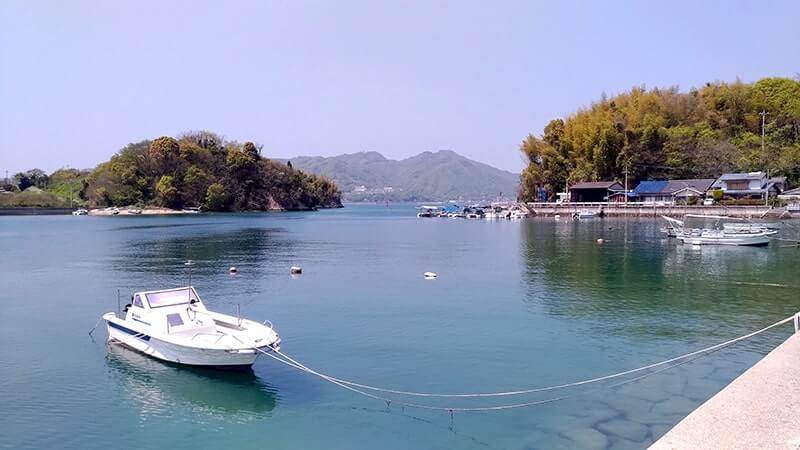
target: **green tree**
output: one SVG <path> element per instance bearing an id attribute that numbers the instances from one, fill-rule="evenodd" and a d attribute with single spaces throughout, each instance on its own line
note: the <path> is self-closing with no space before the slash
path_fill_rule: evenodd
<path id="1" fill-rule="evenodd" d="M 713 178 L 726 171 L 770 170 L 773 174 L 785 175 L 792 186 L 800 181 L 800 81 L 783 78 L 766 78 L 752 84 L 736 81 L 732 83 L 708 83 L 702 87 L 682 94 L 677 88 L 647 90 L 640 86 L 612 98 L 603 97 L 600 101 L 563 119 L 554 119 L 548 123 L 541 138 L 529 135 L 520 147 L 529 164 L 521 176 L 520 194 L 523 199 L 534 199 L 538 188 L 543 187 L 551 194 L 569 184 L 581 181 L 622 179 L 627 168 L 631 184 L 646 179 L 701 177 Z M 759 113 L 763 109 L 769 113 L 765 130 L 765 151 L 761 145 L 761 123 Z"/>
<path id="2" fill-rule="evenodd" d="M 156 184 L 156 199 L 160 205 L 172 208 L 180 206 L 180 194 L 174 177 L 167 175 L 163 175 Z"/>
<path id="3" fill-rule="evenodd" d="M 33 182 L 26 172 L 20 172 L 15 174 L 13 178 L 14 183 L 21 192 L 28 188 L 34 185 Z"/>
<path id="4" fill-rule="evenodd" d="M 212 211 L 220 211 L 225 209 L 226 201 L 226 197 L 224 187 L 221 183 L 213 183 L 208 188 L 205 196 L 204 205 L 205 209 Z"/>
<path id="5" fill-rule="evenodd" d="M 184 204 L 194 206 L 199 206 L 203 203 L 207 188 L 212 183 L 212 177 L 202 169 L 196 165 L 192 165 L 187 170 L 183 180 L 183 190 L 182 195 Z"/>
<path id="6" fill-rule="evenodd" d="M 171 137 L 163 136 L 154 140 L 150 146 L 149 151 L 149 156 L 153 166 L 156 175 L 173 174 L 178 168 L 180 157 L 180 146 L 177 140 Z"/>

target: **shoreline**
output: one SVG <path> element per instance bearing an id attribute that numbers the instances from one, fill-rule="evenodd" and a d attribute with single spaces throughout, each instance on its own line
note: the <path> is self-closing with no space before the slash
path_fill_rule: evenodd
<path id="1" fill-rule="evenodd" d="M 115 215 L 112 208 L 96 208 L 88 209 L 87 216 L 111 217 L 120 216 L 141 216 L 146 215 L 150 216 L 161 215 L 187 215 L 204 214 L 257 213 L 303 212 L 310 212 L 325 209 L 337 209 L 345 207 L 341 206 L 298 209 L 282 209 L 260 210 L 234 211 L 191 211 L 157 207 L 140 208 L 140 213 L 131 213 L 127 207 L 123 208 L 117 208 L 119 212 Z M 7 207 L 5 208 L 0 208 L 0 217 L 5 216 L 33 216 L 56 215 L 70 215 L 79 208 L 77 207 L 66 208 L 62 207 Z"/>
<path id="2" fill-rule="evenodd" d="M 118 209 L 118 214 L 114 214 L 114 210 L 106 208 L 97 208 L 88 210 L 88 216 L 128 216 L 151 215 L 172 215 L 193 214 L 197 213 L 165 208 L 145 208 L 137 209 L 137 211 L 141 211 L 137 214 L 131 212 L 127 208 L 123 209 Z"/>

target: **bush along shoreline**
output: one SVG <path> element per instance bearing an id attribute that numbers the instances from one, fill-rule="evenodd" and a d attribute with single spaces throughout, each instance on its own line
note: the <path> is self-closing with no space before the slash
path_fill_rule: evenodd
<path id="1" fill-rule="evenodd" d="M 178 210 L 185 208 L 197 208 L 207 211 L 295 211 L 342 207 L 341 195 L 337 186 L 327 178 L 293 169 L 290 162 L 286 164 L 262 157 L 261 148 L 250 142 L 226 141 L 214 133 L 202 131 L 185 133 L 177 138 L 165 136 L 130 144 L 91 171 L 80 171 L 73 169 L 62 169 L 49 176 L 37 169 L 15 175 L 13 183 L 6 183 L 4 195 L 0 195 L 0 207 L 56 207 L 79 206 L 90 208 L 127 207 L 133 206 L 141 208 L 157 207 Z"/>

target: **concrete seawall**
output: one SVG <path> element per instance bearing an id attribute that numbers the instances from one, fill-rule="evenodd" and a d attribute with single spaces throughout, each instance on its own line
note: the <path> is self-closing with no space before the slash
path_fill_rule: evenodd
<path id="1" fill-rule="evenodd" d="M 788 219 L 794 216 L 786 208 L 773 208 L 765 206 L 700 206 L 662 205 L 635 203 L 527 203 L 527 208 L 537 215 L 550 216 L 557 214 L 564 216 L 587 210 L 598 212 L 602 210 L 603 214 L 607 216 L 650 217 L 657 217 L 664 215 L 675 217 L 680 217 L 687 214 L 718 215 L 745 218 L 755 218 Z M 796 213 L 794 217 L 800 218 Z"/>
<path id="2" fill-rule="evenodd" d="M 800 333 L 795 333 L 761 360 L 680 422 L 649 448 L 653 450 L 696 449 L 800 449 L 800 358 Z"/>

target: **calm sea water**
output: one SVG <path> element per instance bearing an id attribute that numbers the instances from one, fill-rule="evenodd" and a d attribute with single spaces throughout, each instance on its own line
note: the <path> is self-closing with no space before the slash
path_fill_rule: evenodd
<path id="1" fill-rule="evenodd" d="M 262 357 L 250 373 L 236 374 L 188 369 L 162 363 L 106 343 L 103 326 L 91 341 L 87 333 L 102 313 L 116 309 L 118 288 L 125 300 L 132 291 L 185 285 L 184 260 L 194 259 L 193 283 L 210 307 L 232 313 L 238 304 L 246 317 L 271 320 L 282 335 L 284 351 L 315 368 L 339 377 L 402 389 L 457 393 L 529 388 L 568 382 L 636 367 L 710 345 L 755 330 L 800 310 L 800 250 L 787 248 L 692 248 L 661 239 L 658 222 L 605 219 L 579 223 L 549 219 L 499 222 L 415 218 L 410 205 L 362 206 L 312 213 L 205 215 L 178 217 L 0 217 L 0 448 L 130 448 L 421 449 L 644 448 L 791 333 L 788 326 L 674 369 L 621 386 L 575 389 L 577 396 L 558 402 L 510 411 L 450 414 L 392 406 L 362 397 Z M 483 406 L 549 399 L 560 392 L 483 400 L 409 399 L 442 406 Z M 304 275 L 293 279 L 287 271 L 291 265 L 303 266 Z M 425 270 L 439 273 L 435 281 L 422 280 Z M 228 267 L 239 267 L 239 274 L 229 275 Z"/>

